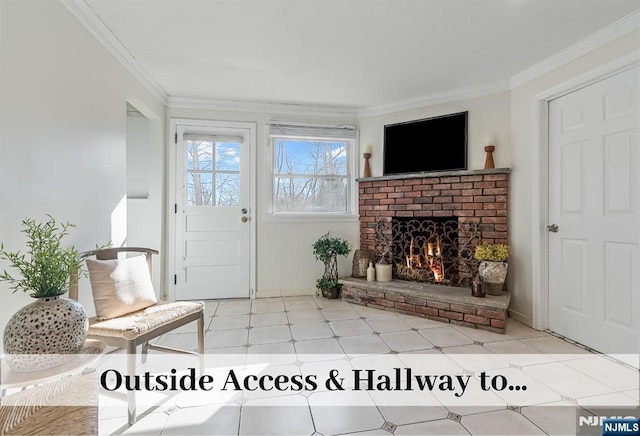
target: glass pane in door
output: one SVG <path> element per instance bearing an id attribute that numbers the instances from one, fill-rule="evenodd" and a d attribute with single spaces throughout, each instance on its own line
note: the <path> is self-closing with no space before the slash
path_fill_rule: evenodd
<path id="1" fill-rule="evenodd" d="M 237 142 L 229 142 L 217 141 L 213 138 L 209 140 L 186 140 L 186 197 L 188 206 L 240 207 L 240 154 L 241 144 Z"/>

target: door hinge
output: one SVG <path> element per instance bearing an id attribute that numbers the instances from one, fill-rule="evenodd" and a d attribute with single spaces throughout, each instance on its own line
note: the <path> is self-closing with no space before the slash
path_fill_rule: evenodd
<path id="1" fill-rule="evenodd" d="M 177 144 L 178 138 L 177 132 L 176 131 L 174 138 L 174 143 Z"/>
<path id="2" fill-rule="evenodd" d="M 174 275 L 174 285 L 177 285 L 177 275 Z"/>
<path id="3" fill-rule="evenodd" d="M 177 204 L 176 202 L 174 205 L 174 212 L 176 215 L 178 211 Z"/>

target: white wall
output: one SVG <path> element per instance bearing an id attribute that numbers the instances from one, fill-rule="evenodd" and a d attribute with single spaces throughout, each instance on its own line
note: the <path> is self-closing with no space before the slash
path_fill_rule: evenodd
<path id="1" fill-rule="evenodd" d="M 234 112 L 178 108 L 167 108 L 167 118 L 199 119 L 223 121 L 254 122 L 257 126 L 257 168 L 256 183 L 251 189 L 256 189 L 257 209 L 253 214 L 253 219 L 257 219 L 257 235 L 256 296 L 260 298 L 280 295 L 313 294 L 315 290 L 315 280 L 322 275 L 323 267 L 321 263 L 316 261 L 312 253 L 312 243 L 329 230 L 332 235 L 348 239 L 356 249 L 359 245 L 359 226 L 357 220 L 324 222 L 320 220 L 312 222 L 276 222 L 266 219 L 265 213 L 268 196 L 267 189 L 270 177 L 269 169 L 266 163 L 267 143 L 265 124 L 273 119 L 325 124 L 338 123 L 355 123 L 355 119 L 333 118 L 313 118 L 265 113 Z M 340 276 L 351 275 L 352 254 L 348 258 L 340 257 L 339 262 Z"/>
<path id="2" fill-rule="evenodd" d="M 126 226 L 126 217 L 111 215 L 126 195 L 126 101 L 136 101 L 157 115 L 158 121 L 153 146 L 162 163 L 164 106 L 149 93 L 72 15 L 60 2 L 48 0 L 1 0 L 0 24 L 2 79 L 0 83 L 0 239 L 9 250 L 24 249 L 24 239 L 20 231 L 20 221 L 27 216 L 42 220 L 48 214 L 77 225 L 68 241 L 80 250 L 92 249 L 97 243 L 105 243 Z M 0 328 L 2 332 L 10 316 L 20 307 L 32 301 L 27 294 L 10 294 L 7 282 L 0 284 Z M 90 305 L 91 298 L 86 294 L 81 303 Z M 8 266 L 0 261 L 0 270 Z"/>
<path id="3" fill-rule="evenodd" d="M 160 250 L 160 256 L 153 256 L 153 282 L 156 290 L 161 290 L 162 297 L 166 294 L 166 288 L 162 284 L 162 261 L 165 249 L 163 245 L 164 217 L 164 173 L 165 175 L 163 121 L 155 116 L 152 111 L 143 107 L 146 116 L 140 112 L 136 115 L 127 116 L 126 134 L 127 200 L 126 204 L 127 224 L 127 236 L 126 245 L 130 247 L 147 247 Z"/>
<path id="4" fill-rule="evenodd" d="M 127 199 L 130 200 L 134 199 L 145 200 L 149 198 L 150 171 L 149 162 L 147 158 L 151 151 L 150 136 L 150 121 L 138 111 L 128 111 L 126 123 L 126 158 L 127 180 Z"/>
<path id="5" fill-rule="evenodd" d="M 451 102 L 415 109 L 374 116 L 360 118 L 358 122 L 360 133 L 360 139 L 361 151 L 359 155 L 362 161 L 362 148 L 367 144 L 372 144 L 372 157 L 370 162 L 373 176 L 382 176 L 384 125 L 460 112 L 468 111 L 468 169 L 484 169 L 486 139 L 489 134 L 495 138 L 495 146 L 494 159 L 496 167 L 509 167 L 511 162 L 510 123 L 510 102 L 509 91 L 485 96 Z M 411 158 L 411 144 L 408 144 L 407 159 Z M 447 143 L 440 146 L 446 147 Z M 421 145 L 416 143 L 416 147 Z"/>
<path id="6" fill-rule="evenodd" d="M 513 267 L 509 273 L 514 293 L 510 311 L 511 315 L 531 325 L 533 294 L 539 290 L 532 289 L 532 239 L 533 225 L 542 225 L 533 213 L 532 202 L 532 162 L 534 153 L 538 153 L 538 145 L 533 142 L 536 128 L 533 111 L 533 100 L 535 95 L 543 91 L 626 54 L 640 47 L 640 32 L 634 32 L 586 55 L 566 65 L 512 90 L 511 95 L 511 118 L 512 166 L 509 203 L 510 241 L 513 248 L 513 255 L 510 262 Z"/>

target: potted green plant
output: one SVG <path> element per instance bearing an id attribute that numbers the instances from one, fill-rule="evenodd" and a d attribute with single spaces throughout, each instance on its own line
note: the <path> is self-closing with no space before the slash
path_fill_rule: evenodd
<path id="1" fill-rule="evenodd" d="M 18 274 L 12 274 L 5 270 L 0 275 L 0 281 L 8 281 L 13 292 L 21 291 L 29 292 L 36 301 L 24 307 L 14 314 L 5 327 L 3 341 L 4 351 L 11 357 L 8 361 L 13 370 L 20 371 L 39 370 L 62 364 L 82 349 L 87 334 L 88 324 L 87 315 L 82 305 L 77 302 L 60 297 L 68 290 L 70 277 L 73 272 L 82 270 L 77 251 L 73 246 L 63 247 L 62 240 L 74 225 L 70 223 L 59 223 L 49 215 L 47 220 L 41 223 L 29 218 L 22 221 L 23 232 L 27 236 L 26 253 L 6 251 L 4 245 L 0 243 L 0 259 L 7 261 Z"/>
<path id="2" fill-rule="evenodd" d="M 338 279 L 337 256 L 346 256 L 350 253 L 351 249 L 349 242 L 343 239 L 331 236 L 329 231 L 317 240 L 313 245 L 313 253 L 318 261 L 322 261 L 324 265 L 324 272 L 322 277 L 316 281 L 317 291 L 327 298 L 338 298 L 339 296 L 341 285 L 338 284 Z"/>
<path id="3" fill-rule="evenodd" d="M 338 281 L 322 277 L 316 280 L 316 295 L 322 295 L 324 298 L 335 299 L 339 298 L 342 286 Z"/>
<path id="4" fill-rule="evenodd" d="M 479 275 L 482 277 L 483 281 L 486 285 L 487 294 L 492 295 L 501 295 L 508 269 L 508 265 L 506 261 L 509 255 L 509 246 L 504 244 L 496 244 L 482 243 L 475 248 L 475 258 L 480 261 L 478 268 Z"/>

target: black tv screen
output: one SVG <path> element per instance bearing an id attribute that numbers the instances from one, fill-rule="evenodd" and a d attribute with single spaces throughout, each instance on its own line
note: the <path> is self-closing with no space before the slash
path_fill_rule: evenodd
<path id="1" fill-rule="evenodd" d="M 432 171 L 461 170 L 467 169 L 467 126 L 468 112 L 459 113 L 412 121 L 384 126 L 384 162 L 383 169 L 384 175 L 427 172 Z"/>

